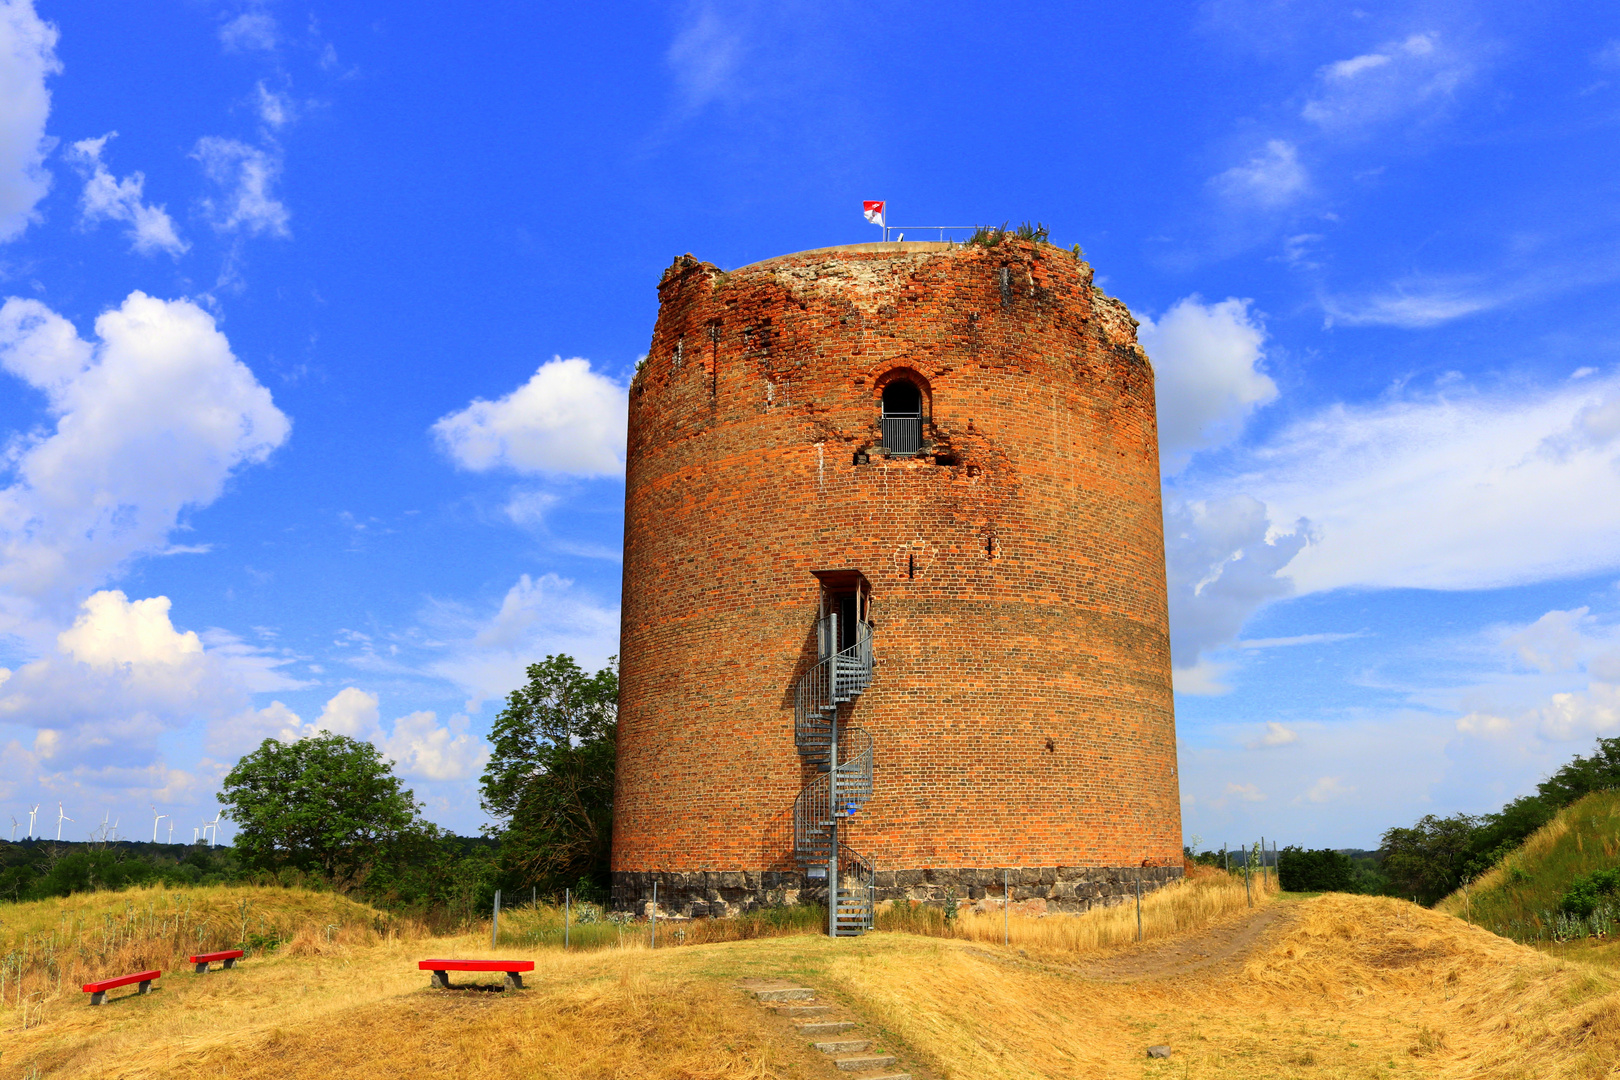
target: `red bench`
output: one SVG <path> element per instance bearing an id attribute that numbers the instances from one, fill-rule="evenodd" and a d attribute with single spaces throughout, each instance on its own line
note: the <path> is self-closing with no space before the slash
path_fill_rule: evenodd
<path id="1" fill-rule="evenodd" d="M 514 989 L 523 989 L 521 972 L 533 971 L 535 962 L 524 960 L 466 960 L 430 959 L 419 962 L 419 969 L 431 971 L 430 986 L 437 988 L 451 988 L 448 973 L 452 971 L 505 972 L 505 986 Z"/>
<path id="2" fill-rule="evenodd" d="M 134 983 L 140 983 L 136 994 L 145 994 L 149 992 L 151 983 L 160 977 L 161 973 L 158 969 L 132 974 L 117 978 L 82 984 L 83 991 L 91 994 L 90 1005 L 103 1005 L 107 991 L 122 986 Z"/>
<path id="3" fill-rule="evenodd" d="M 236 960 L 244 956 L 244 951 L 239 949 L 214 952 L 189 956 L 189 961 L 195 965 L 195 973 L 204 973 L 208 971 L 210 962 L 222 962 L 222 968 L 229 969 L 234 967 Z"/>

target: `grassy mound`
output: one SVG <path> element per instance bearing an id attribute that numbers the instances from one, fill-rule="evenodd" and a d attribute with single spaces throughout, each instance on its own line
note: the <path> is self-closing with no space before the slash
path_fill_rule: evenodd
<path id="1" fill-rule="evenodd" d="M 916 1074 L 1005 1080 L 1080 1076 L 1220 1080 L 1447 1076 L 1599 1080 L 1620 1056 L 1620 977 L 1543 955 L 1439 913 L 1393 899 L 1332 895 L 1308 901 L 1270 903 L 1254 916 L 1273 928 L 1225 966 L 1121 979 L 1111 966 L 1121 957 L 1181 948 L 1176 941 L 1062 955 L 989 942 L 890 932 L 839 941 L 803 934 L 651 950 L 642 934 L 625 934 L 624 945 L 589 951 L 534 950 L 530 989 L 507 994 L 431 990 L 416 961 L 427 955 L 489 956 L 488 931 L 414 942 L 391 938 L 336 944 L 328 954 L 294 955 L 284 948 L 229 973 L 168 975 L 160 992 L 91 1009 L 77 1000 L 56 1003 L 24 1031 L 13 1013 L 0 1012 L 8 1069 L 91 1078 L 346 1076 L 392 1078 L 434 1066 L 490 1080 L 504 1077 L 805 1080 L 833 1075 L 823 1055 L 735 988 L 742 977 L 786 978 L 817 988 L 822 999 L 846 1009 Z M 1162 1064 L 1144 1059 L 1146 1045 L 1171 1044 L 1175 1057 Z"/>
<path id="2" fill-rule="evenodd" d="M 22 1007 L 77 993 L 81 983 L 154 968 L 166 972 L 185 969 L 189 954 L 242 947 L 250 956 L 279 948 L 295 955 L 309 955 L 348 943 L 371 942 L 387 937 L 421 937 L 421 927 L 333 893 L 255 886 L 174 888 L 155 886 L 116 892 L 85 893 L 0 907 L 0 1003 Z"/>
<path id="3" fill-rule="evenodd" d="M 1516 941 L 1531 943 L 1611 936 L 1619 919 L 1620 898 L 1585 915 L 1564 911 L 1564 898 L 1579 879 L 1620 866 L 1620 791 L 1595 792 L 1560 810 L 1556 816 L 1483 876 L 1438 903 L 1437 909 L 1467 920 Z"/>

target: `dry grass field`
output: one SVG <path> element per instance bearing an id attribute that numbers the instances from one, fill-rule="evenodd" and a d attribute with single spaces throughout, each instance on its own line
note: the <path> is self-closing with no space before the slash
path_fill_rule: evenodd
<path id="1" fill-rule="evenodd" d="M 889 930 L 838 942 L 807 934 L 646 948 L 645 929 L 593 950 L 502 946 L 537 962 L 524 992 L 433 991 L 415 961 L 431 955 L 490 956 L 488 932 L 433 938 L 355 918 L 344 925 L 282 918 L 287 943 L 229 973 L 168 969 L 157 992 L 90 1009 L 74 987 L 40 995 L 27 1022 L 11 991 L 0 1015 L 0 1077 L 396 1077 L 428 1069 L 460 1077 L 833 1079 L 831 1064 L 735 987 L 739 978 L 781 977 L 808 985 L 852 1012 L 918 1077 L 1327 1078 L 1416 1077 L 1589 1078 L 1620 1075 L 1620 979 L 1604 968 L 1550 957 L 1441 913 L 1393 900 L 1332 895 L 1301 901 L 1265 896 L 1254 910 L 1212 900 L 1229 882 L 1207 880 L 1153 900 L 1152 906 L 1208 915 L 1200 926 L 1160 927 L 1136 945 L 1134 908 L 1044 920 L 1012 915 L 1012 945 L 1002 946 L 999 915 L 959 919 L 948 935 Z M 36 942 L 49 912 L 0 909 L 0 938 L 13 952 L 26 915 Z M 278 893 L 293 906 L 344 901 L 265 889 L 254 900 L 271 927 Z M 94 929 L 96 908 L 56 916 L 57 932 Z M 1128 916 L 1128 933 L 1076 931 L 1087 920 L 1116 927 Z M 1169 1061 L 1148 1060 L 1144 1048 L 1161 1042 L 1174 1048 Z M 141 893 L 79 900 L 82 905 L 132 903 Z"/>

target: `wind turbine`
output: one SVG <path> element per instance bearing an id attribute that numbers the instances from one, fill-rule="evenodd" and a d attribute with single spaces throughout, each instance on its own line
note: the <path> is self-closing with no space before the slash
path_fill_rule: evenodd
<path id="1" fill-rule="evenodd" d="M 153 844 L 157 842 L 158 822 L 170 815 L 164 814 L 158 814 L 154 805 L 151 808 L 154 814 Z"/>
<path id="2" fill-rule="evenodd" d="M 201 831 L 199 827 L 194 827 L 194 838 L 193 842 L 194 846 L 198 841 L 200 836 L 200 831 Z"/>
<path id="3" fill-rule="evenodd" d="M 168 825 L 168 843 L 172 845 L 172 835 L 174 830 L 175 824 L 171 816 L 169 827 Z"/>
<path id="4" fill-rule="evenodd" d="M 204 827 L 204 831 L 212 830 L 213 835 L 210 847 L 217 846 L 217 826 L 221 818 L 221 814 L 216 813 L 216 817 L 210 822 L 205 823 Z"/>
<path id="5" fill-rule="evenodd" d="M 59 842 L 61 838 L 61 828 L 64 821 L 71 822 L 75 820 L 66 816 L 62 803 L 59 802 L 59 812 L 58 831 L 56 839 Z"/>
<path id="6" fill-rule="evenodd" d="M 13 823 L 13 826 L 10 837 L 10 841 L 14 842 L 16 829 L 20 826 L 18 819 L 13 815 L 11 819 Z"/>
<path id="7" fill-rule="evenodd" d="M 29 824 L 28 839 L 32 840 L 35 823 L 35 818 L 39 809 L 39 804 L 35 804 L 29 812 Z"/>

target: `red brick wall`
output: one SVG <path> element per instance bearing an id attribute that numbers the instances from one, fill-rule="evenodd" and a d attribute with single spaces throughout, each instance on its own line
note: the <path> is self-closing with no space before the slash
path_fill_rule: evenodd
<path id="1" fill-rule="evenodd" d="M 1124 867 L 1179 862 L 1181 842 L 1152 371 L 1125 306 L 1093 289 L 1091 268 L 1063 249 L 1012 241 L 989 249 L 918 243 L 869 244 L 794 254 L 727 273 L 686 255 L 665 272 L 651 351 L 630 392 L 618 767 L 613 864 L 615 872 L 791 870 L 790 807 L 807 777 L 793 743 L 792 684 L 815 650 L 810 635 L 819 600 L 814 570 L 857 568 L 872 582 L 876 678 L 850 714 L 875 739 L 876 794 L 842 836 L 883 870 L 938 867 Z M 898 367 L 924 378 L 929 456 L 854 463 L 855 453 L 878 446 L 880 383 Z"/>

